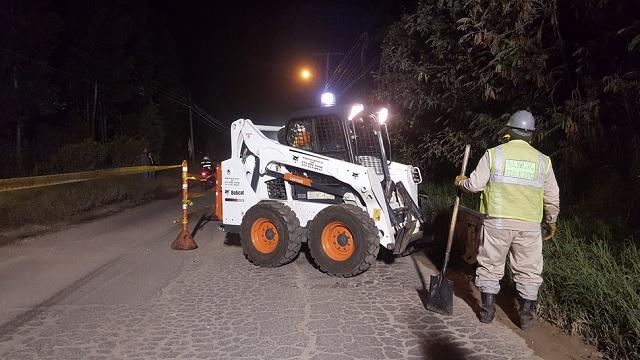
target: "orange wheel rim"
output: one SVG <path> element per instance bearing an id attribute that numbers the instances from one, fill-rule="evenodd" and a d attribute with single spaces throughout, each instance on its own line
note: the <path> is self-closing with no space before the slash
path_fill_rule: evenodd
<path id="1" fill-rule="evenodd" d="M 341 222 L 331 222 L 325 226 L 322 232 L 321 239 L 322 246 L 325 253 L 328 257 L 335 261 L 344 261 L 348 259 L 352 256 L 355 249 L 353 235 L 347 226 Z"/>
<path id="2" fill-rule="evenodd" d="M 251 239 L 254 246 L 260 253 L 268 254 L 274 251 L 278 244 L 279 240 L 278 231 L 273 222 L 266 218 L 258 218 L 253 224 L 251 228 Z"/>

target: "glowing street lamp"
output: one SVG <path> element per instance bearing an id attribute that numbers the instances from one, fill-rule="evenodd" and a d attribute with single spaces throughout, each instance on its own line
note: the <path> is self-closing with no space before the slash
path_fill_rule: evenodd
<path id="1" fill-rule="evenodd" d="M 306 68 L 305 68 L 300 71 L 300 78 L 303 80 L 307 81 L 311 79 L 312 78 L 312 74 L 310 70 Z"/>

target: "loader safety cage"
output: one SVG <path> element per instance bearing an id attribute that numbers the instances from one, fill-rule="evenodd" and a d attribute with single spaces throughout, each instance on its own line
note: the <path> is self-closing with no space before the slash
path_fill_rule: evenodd
<path id="1" fill-rule="evenodd" d="M 378 140 L 377 133 L 380 129 L 375 119 L 367 116 L 352 120 L 347 120 L 350 107 L 330 107 L 329 110 L 319 109 L 308 110 L 294 114 L 283 129 L 285 136 L 280 136 L 279 141 L 285 145 L 291 146 L 341 160 L 361 165 L 369 168 L 373 168 L 378 175 L 384 175 L 383 162 L 387 160 Z"/>

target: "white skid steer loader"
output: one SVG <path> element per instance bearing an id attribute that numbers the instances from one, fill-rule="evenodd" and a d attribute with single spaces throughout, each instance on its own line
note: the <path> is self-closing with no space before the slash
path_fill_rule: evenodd
<path id="1" fill-rule="evenodd" d="M 226 232 L 239 233 L 243 250 L 249 261 L 262 267 L 276 267 L 290 262 L 297 256 L 302 242 L 307 241 L 313 259 L 321 270 L 331 275 L 343 277 L 355 276 L 367 270 L 375 260 L 381 245 L 396 254 L 402 254 L 409 243 L 422 238 L 423 217 L 418 205 L 417 185 L 423 180 L 418 168 L 387 160 L 388 137 L 384 123 L 388 113 L 386 109 L 365 109 L 361 104 L 320 108 L 295 113 L 284 127 L 254 125 L 250 120 L 240 119 L 231 124 L 232 155 L 218 166 L 216 193 L 216 218 Z"/>

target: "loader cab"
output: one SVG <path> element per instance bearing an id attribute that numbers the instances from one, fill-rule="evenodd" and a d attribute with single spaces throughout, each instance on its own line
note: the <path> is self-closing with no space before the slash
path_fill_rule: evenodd
<path id="1" fill-rule="evenodd" d="M 280 132 L 279 141 L 283 144 L 329 157 L 373 168 L 378 175 L 383 176 L 383 159 L 387 160 L 388 136 L 386 136 L 386 127 L 381 127 L 376 118 L 376 112 L 369 108 L 362 107 L 362 110 L 355 114 L 353 105 L 326 107 L 305 110 L 292 114 L 287 124 Z M 385 132 L 381 142 L 378 135 L 381 131 Z"/>

